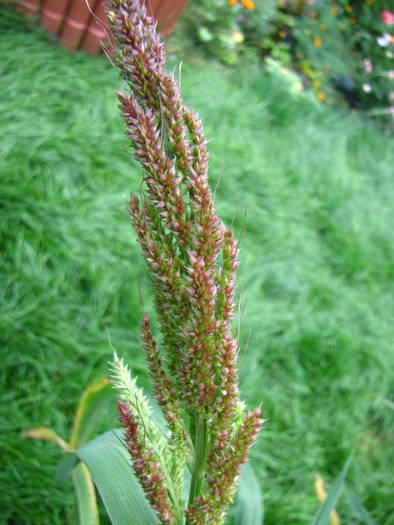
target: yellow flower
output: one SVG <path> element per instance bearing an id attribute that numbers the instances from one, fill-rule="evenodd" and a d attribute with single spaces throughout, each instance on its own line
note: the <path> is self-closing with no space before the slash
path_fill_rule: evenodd
<path id="1" fill-rule="evenodd" d="M 345 8 L 345 10 L 347 13 L 351 13 L 352 11 L 352 9 L 350 5 L 346 5 Z"/>
<path id="2" fill-rule="evenodd" d="M 242 32 L 237 31 L 233 30 L 234 31 L 231 31 L 230 35 L 233 41 L 238 44 L 242 44 L 244 41 L 244 36 Z"/>
<path id="3" fill-rule="evenodd" d="M 352 25 L 356 24 L 357 21 L 355 17 L 351 17 L 349 20 L 349 23 Z"/>
<path id="4" fill-rule="evenodd" d="M 320 89 L 321 87 L 321 82 L 320 82 L 316 80 L 313 83 L 313 84 L 316 89 Z"/>
<path id="5" fill-rule="evenodd" d="M 313 41 L 313 45 L 317 48 L 320 48 L 322 44 L 321 38 L 319 37 L 315 37 Z"/>
<path id="6" fill-rule="evenodd" d="M 373 0 L 366 0 L 367 5 L 371 5 L 373 2 Z"/>
<path id="7" fill-rule="evenodd" d="M 326 96 L 325 93 L 321 92 L 318 92 L 316 95 L 317 98 L 319 102 L 324 102 L 326 100 Z"/>
<path id="8" fill-rule="evenodd" d="M 327 29 L 327 24 L 323 23 L 319 25 L 321 26 L 320 27 L 322 31 L 326 31 Z"/>
<path id="9" fill-rule="evenodd" d="M 337 5 L 333 5 L 330 10 L 332 15 L 335 16 L 338 14 L 338 7 Z"/>
<path id="10" fill-rule="evenodd" d="M 249 10 L 253 10 L 255 9 L 255 5 L 252 0 L 241 0 L 242 5 L 247 9 Z M 237 4 L 238 0 L 228 0 L 228 4 L 231 6 L 233 6 Z"/>
<path id="11" fill-rule="evenodd" d="M 255 6 L 252 0 L 241 0 L 242 5 L 248 10 L 254 10 L 255 8 Z"/>

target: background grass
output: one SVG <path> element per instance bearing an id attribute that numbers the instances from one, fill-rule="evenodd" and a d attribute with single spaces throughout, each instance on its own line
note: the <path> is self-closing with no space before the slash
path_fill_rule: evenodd
<path id="1" fill-rule="evenodd" d="M 239 232 L 246 207 L 247 221 L 243 237 L 239 285 L 245 310 L 241 334 L 241 386 L 244 399 L 253 406 L 263 401 L 263 413 L 268 420 L 253 453 L 254 467 L 265 496 L 265 524 L 309 524 L 318 506 L 313 487 L 315 473 L 320 472 L 328 483 L 337 475 L 351 451 L 356 451 L 348 482 L 379 524 L 394 525 L 393 472 L 394 459 L 393 436 L 393 314 L 394 232 L 392 224 L 394 145 L 372 126 L 353 116 L 319 106 L 307 97 L 287 93 L 283 83 L 253 68 L 228 71 L 194 58 L 183 63 L 182 88 L 185 101 L 198 110 L 210 141 L 212 186 L 222 173 L 216 201 L 218 213 L 229 224 L 237 206 L 235 225 Z M 52 445 L 20 440 L 23 430 L 48 424 L 66 439 L 78 398 L 89 381 L 106 372 L 111 353 L 106 330 L 119 354 L 125 357 L 146 388 L 149 384 L 138 335 L 141 307 L 136 288 L 139 281 L 146 308 L 151 309 L 149 281 L 125 210 L 129 192 L 139 190 L 141 171 L 133 161 L 116 106 L 114 87 L 119 85 L 116 71 L 102 59 L 57 49 L 38 29 L 27 33 L 22 21 L 3 11 L 0 16 L 0 113 L 0 240 L 2 263 L 0 286 L 1 389 L 0 422 L 0 522 L 11 524 L 62 524 L 73 501 L 71 487 L 54 484 L 54 470 L 61 453 Z M 343 523 L 355 523 L 344 502 L 338 507 Z M 103 428 L 116 425 L 115 412 L 103 415 Z"/>

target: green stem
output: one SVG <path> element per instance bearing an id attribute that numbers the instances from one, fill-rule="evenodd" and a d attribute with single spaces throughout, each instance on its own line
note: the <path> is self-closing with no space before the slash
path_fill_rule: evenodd
<path id="1" fill-rule="evenodd" d="M 207 430 L 207 422 L 201 417 L 195 414 L 195 440 L 194 444 L 195 450 L 195 455 L 193 465 L 192 476 L 189 495 L 189 501 L 188 506 L 190 507 L 194 500 L 201 495 L 204 468 L 207 452 L 208 441 Z"/>

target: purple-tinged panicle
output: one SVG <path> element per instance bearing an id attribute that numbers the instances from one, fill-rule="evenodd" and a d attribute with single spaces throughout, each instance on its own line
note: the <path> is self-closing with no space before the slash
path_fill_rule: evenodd
<path id="1" fill-rule="evenodd" d="M 232 230 L 226 230 L 224 234 L 223 247 L 223 266 L 218 278 L 218 289 L 220 290 L 217 301 L 217 306 L 218 318 L 220 315 L 223 321 L 229 323 L 232 319 L 234 311 L 235 280 L 238 263 L 237 259 L 239 251 Z"/>
<path id="2" fill-rule="evenodd" d="M 174 77 L 163 72 L 161 79 L 161 83 L 160 108 L 166 119 L 168 128 L 167 137 L 175 155 L 177 168 L 182 171 L 189 167 L 190 160 L 190 154 L 188 141 L 186 137 L 186 131 L 183 124 L 183 107 L 178 86 L 176 85 Z"/>
<path id="3" fill-rule="evenodd" d="M 159 108 L 159 94 L 158 87 L 160 80 L 160 75 L 164 68 L 164 56 L 163 47 L 156 32 L 156 22 L 148 16 L 145 8 L 141 8 L 139 1 L 110 0 L 107 4 L 107 14 L 110 24 L 111 31 L 118 45 L 117 52 L 115 56 L 116 63 L 141 100 L 150 107 Z"/>
<path id="4" fill-rule="evenodd" d="M 162 409 L 172 436 L 180 443 L 184 443 L 186 446 L 187 440 L 186 435 L 182 425 L 184 415 L 178 398 L 176 389 L 172 381 L 165 372 L 156 343 L 152 335 L 148 316 L 144 314 L 141 326 L 141 336 L 151 375 L 153 381 L 154 393 L 153 397 L 155 398 Z"/>
<path id="5" fill-rule="evenodd" d="M 160 131 L 151 110 L 144 111 L 140 106 L 132 94 L 129 98 L 118 92 L 123 117 L 126 122 L 128 130 L 128 135 L 134 144 L 136 160 L 140 162 L 146 171 L 145 181 L 151 202 L 153 203 L 166 226 L 172 231 L 181 246 L 188 242 L 190 235 L 190 225 L 186 223 L 185 212 L 185 204 L 181 195 L 179 186 L 180 180 L 177 176 L 174 162 L 169 160 L 165 151 L 160 142 Z"/>
<path id="6" fill-rule="evenodd" d="M 177 381 L 177 370 L 180 357 L 179 352 L 183 345 L 183 336 L 180 328 L 187 316 L 189 303 L 184 282 L 181 275 L 182 265 L 170 237 L 166 233 L 153 206 L 146 200 L 141 206 L 137 197 L 132 195 L 129 206 L 129 213 L 151 275 L 155 291 L 155 300 L 164 341 L 168 355 L 168 363 L 169 369 L 175 376 Z"/>
<path id="7" fill-rule="evenodd" d="M 106 7 L 110 28 L 118 44 L 116 62 L 128 87 L 128 94 L 118 93 L 122 115 L 127 127 L 127 133 L 134 146 L 134 156 L 144 169 L 141 197 L 132 196 L 129 207 L 131 221 L 137 234 L 154 288 L 156 309 L 162 337 L 160 349 L 153 338 L 147 316 L 142 320 L 141 335 L 154 386 L 154 394 L 162 409 L 170 431 L 169 450 L 183 461 L 188 457 L 181 448 L 193 441 L 194 456 L 189 504 L 186 514 L 188 525 L 207 523 L 221 525 L 227 507 L 233 498 L 238 475 L 261 426 L 260 410 L 245 411 L 239 398 L 237 368 L 237 342 L 231 326 L 234 312 L 235 283 L 239 250 L 232 229 L 227 229 L 216 214 L 213 195 L 208 183 L 208 157 L 207 142 L 199 119 L 182 101 L 179 88 L 173 76 L 166 72 L 164 51 L 156 32 L 156 24 L 147 14 L 142 0 L 109 0 Z M 147 461 L 150 456 L 138 440 L 138 425 L 127 407 L 120 406 L 131 456 Z M 177 525 L 183 522 L 183 507 L 175 519 L 162 510 L 162 518 Z M 164 500 L 159 497 L 156 506 L 165 509 Z"/>
<path id="8" fill-rule="evenodd" d="M 166 73 L 165 68 L 165 57 L 162 45 L 156 32 L 156 23 L 148 16 L 145 8 L 142 3 L 135 1 L 126 2 L 121 0 L 108 2 L 107 12 L 110 22 L 111 30 L 118 42 L 118 52 L 115 57 L 118 66 L 143 105 L 151 108 L 165 118 L 167 126 L 167 136 L 176 158 L 177 167 L 182 170 L 186 168 L 189 162 L 189 150 L 183 123 L 183 108 L 179 89 L 174 80 L 173 76 Z"/>
<path id="9" fill-rule="evenodd" d="M 125 440 L 129 451 L 133 459 L 133 466 L 135 473 L 141 484 L 153 508 L 158 515 L 162 523 L 173 523 L 173 516 L 171 511 L 167 493 L 163 485 L 164 475 L 161 470 L 160 463 L 157 458 L 153 449 L 148 449 L 145 445 L 140 433 L 139 426 L 130 408 L 128 403 L 118 402 L 118 408 L 120 416 L 120 422 L 125 430 Z"/>

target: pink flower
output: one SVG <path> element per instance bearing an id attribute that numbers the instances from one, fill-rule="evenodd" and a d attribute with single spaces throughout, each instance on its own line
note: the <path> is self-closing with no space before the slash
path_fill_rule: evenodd
<path id="1" fill-rule="evenodd" d="M 365 71 L 367 74 L 371 74 L 373 70 L 373 66 L 371 60 L 368 58 L 367 58 L 362 61 L 362 66 L 363 66 Z"/>
<path id="2" fill-rule="evenodd" d="M 381 18 L 383 22 L 387 25 L 394 25 L 394 14 L 388 10 L 386 8 L 381 14 Z"/>

